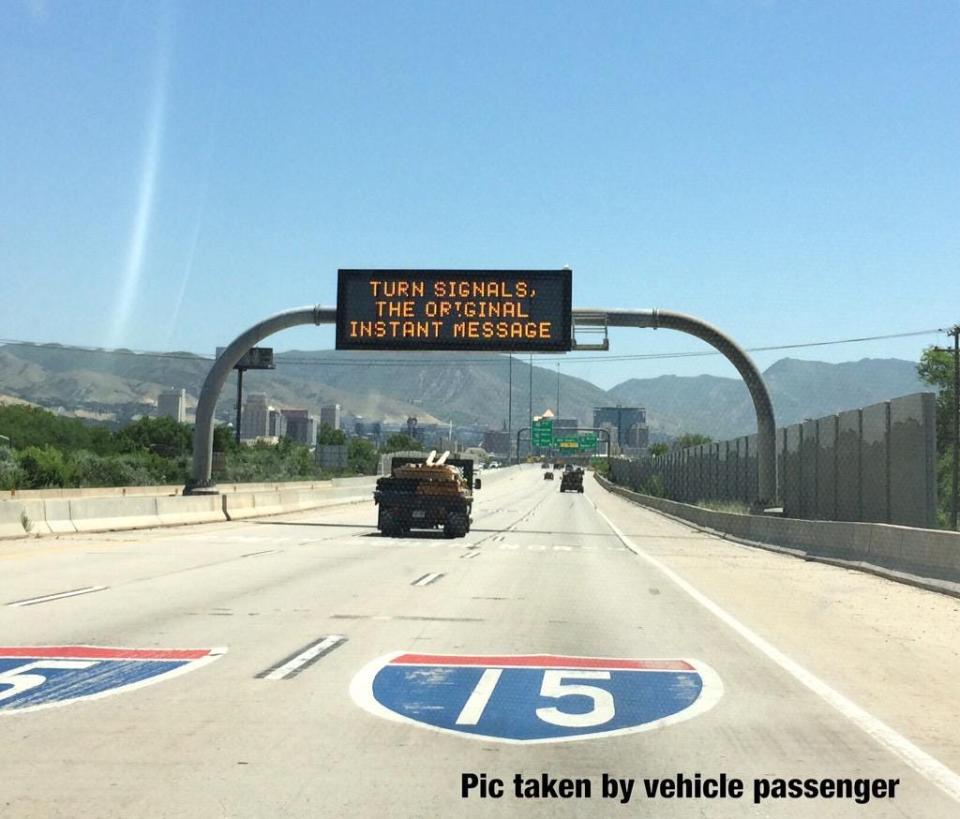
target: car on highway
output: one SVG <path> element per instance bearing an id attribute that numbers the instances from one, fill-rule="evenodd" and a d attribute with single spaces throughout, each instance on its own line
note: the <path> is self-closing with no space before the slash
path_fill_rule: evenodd
<path id="1" fill-rule="evenodd" d="M 548 469 L 548 471 L 544 472 L 543 477 L 544 480 L 552 480 L 554 479 L 554 475 L 553 471 Z"/>

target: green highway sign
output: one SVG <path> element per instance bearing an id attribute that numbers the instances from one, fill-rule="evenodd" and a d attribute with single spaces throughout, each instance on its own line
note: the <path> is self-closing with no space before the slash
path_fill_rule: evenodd
<path id="1" fill-rule="evenodd" d="M 534 447 L 549 448 L 554 446 L 553 419 L 547 419 L 534 420 L 531 431 L 531 442 Z"/>
<path id="2" fill-rule="evenodd" d="M 579 449 L 580 446 L 578 437 L 575 433 L 574 435 L 567 434 L 563 435 L 559 435 L 554 437 L 555 446 L 560 449 Z"/>
<path id="3" fill-rule="evenodd" d="M 561 450 L 573 451 L 590 450 L 596 450 L 597 446 L 597 436 L 595 432 L 582 432 L 569 434 L 555 435 L 553 439 L 553 446 Z"/>

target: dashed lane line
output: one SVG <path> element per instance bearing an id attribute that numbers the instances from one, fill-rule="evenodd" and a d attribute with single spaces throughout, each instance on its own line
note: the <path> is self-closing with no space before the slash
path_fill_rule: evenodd
<path id="1" fill-rule="evenodd" d="M 80 588 L 52 594 L 15 601 L 7 603 L 6 606 L 11 607 L 22 607 L 35 605 L 53 601 L 106 590 L 107 586 L 100 585 Z"/>
<path id="2" fill-rule="evenodd" d="M 260 679 L 277 680 L 290 679 L 304 670 L 347 640 L 344 635 L 334 634 L 323 637 L 276 665 L 256 675 Z"/>
<path id="3" fill-rule="evenodd" d="M 415 580 L 410 584 L 413 586 L 427 586 L 437 581 L 445 575 L 442 573 L 428 573 Z"/>

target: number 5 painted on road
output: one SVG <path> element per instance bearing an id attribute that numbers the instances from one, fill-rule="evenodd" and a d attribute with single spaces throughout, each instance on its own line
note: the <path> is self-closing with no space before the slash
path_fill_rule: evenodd
<path id="1" fill-rule="evenodd" d="M 0 685 L 11 686 L 0 692 L 0 700 L 9 698 L 43 684 L 47 678 L 41 674 L 23 673 L 36 669 L 85 669 L 97 663 L 95 661 L 55 660 L 47 660 L 28 663 L 0 674 Z"/>
<path id="2" fill-rule="evenodd" d="M 544 722 L 564 727 L 588 727 L 602 725 L 612 720 L 615 714 L 614 700 L 612 694 L 604 688 L 588 685 L 565 684 L 563 679 L 589 679 L 593 680 L 610 679 L 610 671 L 589 671 L 545 670 L 540 693 L 543 697 L 558 698 L 575 695 L 585 696 L 593 700 L 593 707 L 590 711 L 580 714 L 567 713 L 555 707 L 537 708 L 536 716 Z"/>

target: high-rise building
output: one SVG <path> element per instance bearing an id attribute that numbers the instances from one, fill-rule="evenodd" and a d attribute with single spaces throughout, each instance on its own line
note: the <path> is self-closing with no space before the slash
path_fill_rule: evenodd
<path id="1" fill-rule="evenodd" d="M 286 435 L 287 423 L 283 411 L 273 407 L 268 407 L 268 435 L 272 437 L 281 438 Z"/>
<path id="2" fill-rule="evenodd" d="M 159 394 L 157 403 L 158 415 L 161 417 L 168 417 L 180 423 L 184 423 L 186 419 L 185 396 L 185 389 L 170 389 Z"/>
<path id="3" fill-rule="evenodd" d="M 482 447 L 485 451 L 499 455 L 504 456 L 510 452 L 511 446 L 510 434 L 506 431 L 489 430 L 483 433 Z"/>
<path id="4" fill-rule="evenodd" d="M 339 404 L 323 405 L 320 410 L 320 421 L 321 425 L 326 424 L 335 430 L 341 429 L 341 408 Z"/>
<path id="5" fill-rule="evenodd" d="M 611 434 L 611 442 L 613 446 L 641 448 L 645 446 L 648 439 L 648 429 L 646 425 L 646 415 L 645 408 L 635 407 L 613 406 L 615 407 L 595 407 L 593 413 L 593 427 L 608 429 Z"/>
<path id="6" fill-rule="evenodd" d="M 290 439 L 312 447 L 316 445 L 318 426 L 318 419 L 305 409 L 286 409 L 282 412 L 286 422 L 286 429 L 285 436 Z"/>
<path id="7" fill-rule="evenodd" d="M 269 434 L 269 409 L 266 394 L 262 393 L 249 393 L 244 405 L 241 420 L 241 440 L 254 440 L 258 438 L 265 437 Z"/>

